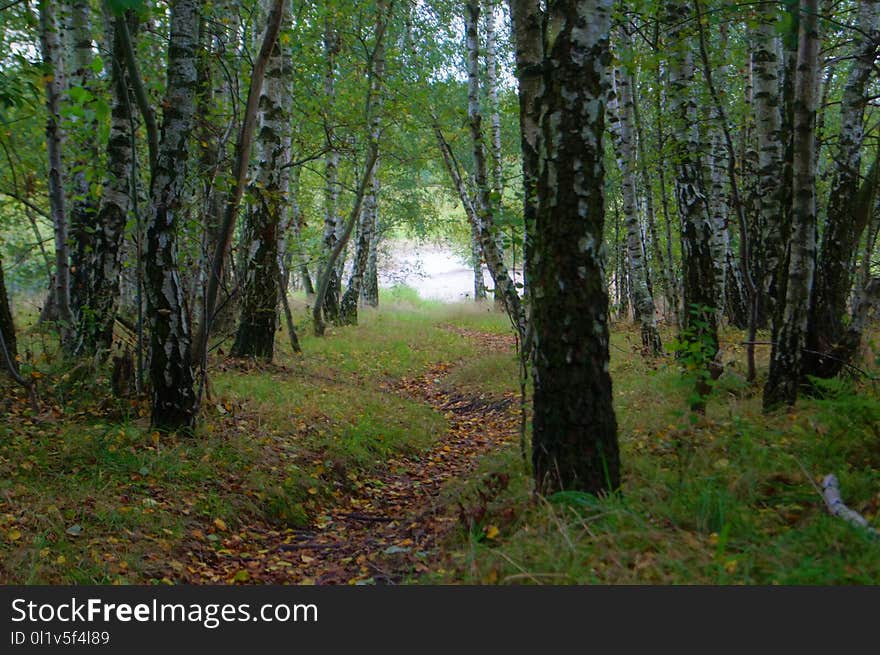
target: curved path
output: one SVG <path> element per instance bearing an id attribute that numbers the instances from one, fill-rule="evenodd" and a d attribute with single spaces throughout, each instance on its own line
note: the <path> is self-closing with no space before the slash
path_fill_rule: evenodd
<path id="1" fill-rule="evenodd" d="M 404 379 L 388 388 L 388 392 L 404 395 L 445 414 L 448 426 L 445 434 L 429 449 L 415 455 L 391 457 L 381 472 L 351 486 L 312 530 L 279 530 L 265 523 L 224 539 L 219 550 L 205 544 L 188 551 L 184 570 L 178 572 L 185 583 L 219 583 L 394 584 L 429 571 L 438 560 L 440 539 L 459 522 L 457 508 L 446 505 L 440 491 L 449 480 L 466 478 L 474 468 L 480 456 L 517 440 L 519 427 L 519 403 L 514 394 L 493 402 L 457 393 L 442 384 L 453 365 L 439 362 L 418 378 Z M 486 348 L 510 350 L 512 337 L 451 328 L 466 337 L 479 340 Z"/>

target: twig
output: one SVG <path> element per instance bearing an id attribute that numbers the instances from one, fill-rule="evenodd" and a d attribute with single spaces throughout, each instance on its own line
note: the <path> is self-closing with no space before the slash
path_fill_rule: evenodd
<path id="1" fill-rule="evenodd" d="M 866 530 L 869 536 L 875 539 L 880 539 L 880 532 L 876 529 L 869 525 L 868 521 L 860 514 L 846 506 L 843 502 L 841 497 L 838 478 L 833 474 L 829 474 L 823 479 L 822 488 L 822 495 L 828 509 L 829 513 L 844 520 L 852 525 L 860 527 Z"/>
<path id="2" fill-rule="evenodd" d="M 822 352 L 802 347 L 801 352 L 809 354 L 816 355 L 820 357 L 838 362 L 855 372 L 860 374 L 870 380 L 875 381 L 879 379 L 875 376 L 843 359 L 834 356 L 829 353 Z M 774 346 L 773 342 L 765 341 L 740 341 L 739 345 L 753 345 Z"/>
<path id="3" fill-rule="evenodd" d="M 800 468 L 808 480 L 820 497 L 824 498 L 823 490 L 815 481 L 813 477 L 811 476 L 802 463 L 796 456 L 792 455 L 793 458 Z"/>

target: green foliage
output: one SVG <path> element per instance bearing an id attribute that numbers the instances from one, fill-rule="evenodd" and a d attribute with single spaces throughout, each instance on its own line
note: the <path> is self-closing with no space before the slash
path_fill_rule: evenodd
<path id="1" fill-rule="evenodd" d="M 683 376 L 695 390 L 689 400 L 692 407 L 703 403 L 708 392 L 712 389 L 716 381 L 712 376 L 711 367 L 719 346 L 711 330 L 712 315 L 716 309 L 707 306 L 692 304 L 689 309 L 690 319 L 677 338 L 668 343 L 667 347 L 681 364 L 683 368 Z"/>
<path id="2" fill-rule="evenodd" d="M 612 333 L 611 367 L 615 382 L 615 404 L 620 423 L 620 441 L 627 474 L 620 496 L 602 497 L 567 491 L 534 502 L 531 479 L 518 469 L 516 447 L 485 457 L 474 480 L 498 471 L 512 474 L 509 487 L 488 505 L 482 523 L 499 526 L 500 536 L 493 541 L 477 540 L 462 530 L 445 545 L 452 553 L 446 572 L 429 577 L 427 581 L 504 584 L 874 584 L 880 577 L 880 562 L 875 543 L 862 532 L 828 514 L 814 485 L 825 473 L 834 472 L 840 477 L 845 501 L 878 527 L 878 507 L 880 398 L 871 390 L 836 384 L 824 398 L 800 402 L 796 414 L 764 416 L 757 397 L 729 395 L 708 407 L 706 417 L 697 423 L 680 421 L 681 387 L 677 368 L 669 365 L 649 375 L 636 347 L 626 350 L 628 334 Z M 450 485 L 446 490 L 451 498 L 472 497 L 471 491 Z"/>

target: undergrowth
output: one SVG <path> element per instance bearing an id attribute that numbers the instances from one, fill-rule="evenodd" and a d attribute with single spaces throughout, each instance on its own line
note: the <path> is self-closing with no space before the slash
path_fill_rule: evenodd
<path id="1" fill-rule="evenodd" d="M 440 361 L 450 365 L 444 388 L 485 402 L 519 390 L 514 349 L 484 353 L 467 332 L 510 333 L 508 320 L 487 306 L 425 304 L 404 288 L 384 297 L 381 310 L 361 310 L 359 327 L 329 328 L 326 338 L 312 337 L 304 298 L 293 299 L 303 355 L 292 354 L 282 333 L 274 365 L 226 358 L 221 343 L 211 363 L 210 395 L 195 437 L 162 436 L 150 430 L 146 398 L 112 399 L 108 371 L 83 362 L 72 368 L 56 351 L 54 336 L 35 326 L 21 331 L 23 370 L 37 382 L 41 412 L 34 414 L 22 393 L 3 378 L 0 406 L 0 583 L 163 583 L 188 549 L 220 546 L 224 538 L 258 520 L 288 531 L 312 527 L 321 509 L 345 499 L 346 490 L 399 455 L 416 454 L 433 446 L 446 430 L 447 417 L 398 390 Z M 814 484 L 826 473 L 838 474 L 845 501 L 877 527 L 880 504 L 880 400 L 872 384 L 849 379 L 814 384 L 813 394 L 792 409 L 765 416 L 760 409 L 760 384 L 745 381 L 742 336 L 732 329 L 722 333 L 725 372 L 713 387 L 704 419 L 687 412 L 692 386 L 670 356 L 647 361 L 640 353 L 640 335 L 627 325 L 616 325 L 611 340 L 611 369 L 625 477 L 620 494 L 603 498 L 572 492 L 536 499 L 516 446 L 482 458 L 477 473 L 448 485 L 443 499 L 458 522 L 423 582 L 458 583 L 877 584 L 880 580 L 880 545 L 864 532 L 828 515 Z M 766 370 L 767 352 L 760 351 L 759 372 Z"/>
<path id="2" fill-rule="evenodd" d="M 611 358 L 624 480 L 619 494 L 601 498 L 577 492 L 562 492 L 548 498 L 536 498 L 514 448 L 485 458 L 476 477 L 464 487 L 446 489 L 450 499 L 481 519 L 476 526 L 465 521 L 446 546 L 450 553 L 442 569 L 425 581 L 446 583 L 559 584 L 875 584 L 880 583 L 880 544 L 863 531 L 827 514 L 818 486 L 823 475 L 833 472 L 840 478 L 845 501 L 877 528 L 880 524 L 880 400 L 871 382 L 851 380 L 820 381 L 812 398 L 802 399 L 795 408 L 769 415 L 761 413 L 759 386 L 748 385 L 741 373 L 745 354 L 736 344 L 736 332 L 727 331 L 726 370 L 713 390 L 705 419 L 685 412 L 692 389 L 671 360 L 645 361 L 637 350 L 638 334 L 620 326 L 613 334 Z M 501 473 L 511 477 L 504 489 L 490 498 L 479 490 Z"/>

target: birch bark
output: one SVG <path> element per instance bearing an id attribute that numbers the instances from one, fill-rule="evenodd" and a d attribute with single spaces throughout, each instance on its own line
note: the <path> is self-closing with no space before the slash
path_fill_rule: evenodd
<path id="1" fill-rule="evenodd" d="M 183 292 L 178 270 L 177 230 L 184 213 L 186 196 L 185 180 L 189 151 L 188 142 L 193 126 L 197 84 L 196 60 L 197 56 L 200 0 L 174 0 L 171 4 L 171 28 L 167 65 L 167 85 L 163 104 L 162 135 L 151 185 L 151 212 L 146 231 L 145 282 L 151 343 L 150 378 L 152 393 L 152 425 L 159 430 L 190 430 L 194 422 L 195 397 L 190 326 L 184 307 Z"/>
<path id="2" fill-rule="evenodd" d="M 766 410 L 784 403 L 791 405 L 797 400 L 801 377 L 810 299 L 814 280 L 816 247 L 815 131 L 819 65 L 818 0 L 800 0 L 799 42 L 794 93 L 793 185 L 792 192 L 791 231 L 785 236 L 790 250 L 786 279 L 785 303 L 781 310 L 781 322 L 772 349 L 769 375 L 762 400 Z"/>

